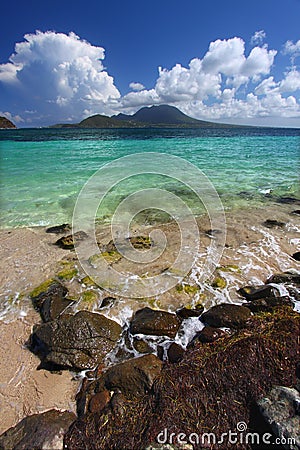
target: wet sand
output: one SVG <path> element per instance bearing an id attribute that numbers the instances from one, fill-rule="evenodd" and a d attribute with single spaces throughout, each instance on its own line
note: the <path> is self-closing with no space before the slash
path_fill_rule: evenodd
<path id="1" fill-rule="evenodd" d="M 1 264 L 0 282 L 1 286 L 1 309 L 0 334 L 1 338 L 0 395 L 1 401 L 0 424 L 0 433 L 16 423 L 26 415 L 46 410 L 55 407 L 75 411 L 75 397 L 79 384 L 67 370 L 58 375 L 42 370 L 37 370 L 39 359 L 24 347 L 33 325 L 41 320 L 38 314 L 33 310 L 29 296 L 31 290 L 45 280 L 57 274 L 63 264 L 75 264 L 79 271 L 72 281 L 64 281 L 72 297 L 78 300 L 76 309 L 91 309 L 97 312 L 103 299 L 109 295 L 105 290 L 83 284 L 84 272 L 76 260 L 75 251 L 64 250 L 52 244 L 61 236 L 46 233 L 44 227 L 0 230 L 1 250 L 0 254 Z M 227 282 L 224 288 L 212 287 L 211 279 L 201 284 L 194 290 L 179 290 L 175 287 L 160 296 L 137 300 L 117 297 L 112 307 L 101 309 L 104 314 L 121 322 L 131 315 L 134 311 L 146 305 L 174 311 L 178 307 L 185 304 L 201 301 L 206 308 L 224 301 L 241 302 L 236 289 L 246 284 L 261 284 L 273 273 L 292 269 L 300 271 L 300 264 L 291 257 L 293 253 L 300 250 L 300 218 L 291 212 L 300 207 L 296 205 L 271 204 L 259 209 L 232 211 L 226 214 L 226 243 L 218 268 L 211 278 L 220 275 Z M 161 273 L 172 261 L 176 256 L 180 239 L 176 223 L 160 224 L 161 230 L 165 232 L 168 238 L 168 247 L 162 258 L 153 262 L 146 269 L 154 274 Z M 213 237 L 206 234 L 211 227 L 207 218 L 199 218 L 198 222 L 200 233 L 199 260 L 184 282 L 189 286 L 196 286 L 201 274 L 201 264 L 204 264 L 207 250 L 213 238 L 222 241 L 217 232 Z M 114 268 L 142 275 L 146 271 L 142 265 L 129 262 L 123 258 L 112 263 Z M 109 229 L 105 227 L 99 228 L 97 238 L 104 245 L 110 241 Z M 282 221 L 287 225 L 281 227 L 268 228 L 262 224 L 267 219 Z M 95 301 L 92 305 L 83 301 L 82 294 L 87 289 L 95 294 Z M 135 235 L 147 234 L 158 225 L 144 227 L 140 224 L 134 231 Z"/>

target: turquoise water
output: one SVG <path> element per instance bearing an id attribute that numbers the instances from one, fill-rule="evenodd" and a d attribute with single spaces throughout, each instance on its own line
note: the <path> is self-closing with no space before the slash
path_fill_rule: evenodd
<path id="1" fill-rule="evenodd" d="M 228 129 L 177 130 L 171 129 L 153 130 L 45 130 L 41 129 L 7 130 L 0 130 L 1 174 L 1 227 L 49 225 L 71 221 L 75 201 L 80 190 L 94 172 L 107 163 L 123 156 L 144 152 L 158 152 L 175 155 L 187 160 L 202 170 L 214 185 L 226 209 L 257 205 L 275 200 L 281 196 L 299 196 L 299 166 L 300 130 L 286 129 L 262 129 L 258 128 Z M 131 193 L 139 186 L 153 185 L 166 186 L 175 192 L 181 192 L 184 198 L 190 197 L 188 193 L 170 180 L 149 177 L 147 182 L 143 178 L 129 181 Z M 119 185 L 113 192 L 102 215 L 108 216 L 121 199 L 128 195 L 128 186 Z M 122 175 L 122 167 L 120 167 L 120 178 Z"/>

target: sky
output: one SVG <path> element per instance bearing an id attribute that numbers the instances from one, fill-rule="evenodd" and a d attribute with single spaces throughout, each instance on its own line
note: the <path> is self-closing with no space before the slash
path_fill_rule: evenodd
<path id="1" fill-rule="evenodd" d="M 171 104 L 193 118 L 218 122 L 268 126 L 300 127 L 300 0 L 253 0 L 249 2 L 235 0 L 203 2 L 199 0 L 105 1 L 101 0 L 85 2 L 72 0 L 44 2 L 33 0 L 26 2 L 18 0 L 14 2 L 6 2 L 1 6 L 0 29 L 0 114 L 10 119 L 19 127 L 39 127 L 63 122 L 75 123 L 92 114 L 114 115 L 121 112 L 131 114 L 144 106 Z"/>

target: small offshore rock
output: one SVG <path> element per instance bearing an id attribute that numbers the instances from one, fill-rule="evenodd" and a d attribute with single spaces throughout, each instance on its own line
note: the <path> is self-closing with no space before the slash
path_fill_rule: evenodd
<path id="1" fill-rule="evenodd" d="M 286 271 L 288 272 L 279 273 L 272 275 L 269 279 L 268 277 L 267 283 L 273 283 L 277 284 L 286 283 L 293 283 L 297 285 L 299 285 L 300 283 L 300 274 L 298 273 L 290 272 Z"/>
<path id="2" fill-rule="evenodd" d="M 53 226 L 46 229 L 46 233 L 61 234 L 71 231 L 71 225 L 69 224 L 61 224 L 63 225 Z"/>
<path id="3" fill-rule="evenodd" d="M 277 289 L 269 284 L 264 284 L 266 285 L 256 286 L 245 286 L 239 289 L 238 292 L 241 295 L 245 298 L 250 301 L 258 299 L 261 299 L 269 297 L 274 297 L 279 296 L 279 293 Z"/>
<path id="4" fill-rule="evenodd" d="M 290 213 L 296 215 L 300 215 L 300 210 L 294 210 Z"/>
<path id="5" fill-rule="evenodd" d="M 168 349 L 167 353 L 169 362 L 174 363 L 181 361 L 185 352 L 185 350 L 178 344 L 174 342 L 173 342 Z"/>
<path id="6" fill-rule="evenodd" d="M 134 338 L 133 341 L 133 346 L 136 351 L 142 354 L 152 353 L 153 351 L 153 350 L 149 344 L 145 340 L 137 338 Z"/>
<path id="7" fill-rule="evenodd" d="M 101 303 L 100 308 L 108 307 L 109 305 L 109 307 L 113 305 L 113 304 L 116 300 L 116 298 L 114 297 L 108 296 L 103 299 Z"/>
<path id="8" fill-rule="evenodd" d="M 72 368 L 78 370 L 91 369 L 101 362 L 107 353 L 113 349 L 121 334 L 121 327 L 118 323 L 111 320 L 100 314 L 94 313 L 87 311 L 80 311 L 74 315 L 64 315 L 53 321 L 42 324 L 38 324 L 34 326 L 29 345 L 30 349 L 39 356 L 44 364 L 58 366 L 62 368 Z"/>
<path id="9" fill-rule="evenodd" d="M 296 449 L 300 448 L 300 437 L 299 416 L 300 394 L 296 389 L 282 386 L 276 386 L 270 391 L 268 395 L 257 402 L 261 413 L 263 417 L 267 422 L 276 436 L 282 440 L 283 436 L 288 442 L 288 439 L 293 439 L 294 444 L 293 444 L 287 448 Z"/>
<path id="10" fill-rule="evenodd" d="M 243 305 L 250 309 L 250 311 L 254 313 L 261 312 L 271 312 L 275 307 L 286 306 L 292 307 L 295 305 L 294 304 L 288 296 L 284 296 L 280 297 L 272 297 L 260 299 L 253 300 L 252 302 L 246 303 Z"/>
<path id="11" fill-rule="evenodd" d="M 292 255 L 292 258 L 296 260 L 296 261 L 300 261 L 300 251 L 296 252 Z"/>
<path id="12" fill-rule="evenodd" d="M 267 219 L 267 220 L 263 222 L 263 225 L 268 228 L 274 228 L 279 227 L 277 228 L 282 228 L 287 224 L 284 222 L 273 219 Z"/>
<path id="13" fill-rule="evenodd" d="M 137 311 L 133 317 L 130 324 L 130 331 L 133 335 L 136 334 L 140 334 L 160 336 L 167 336 L 173 338 L 176 336 L 178 330 L 181 323 L 180 319 L 174 314 L 165 311 L 159 310 L 154 310 L 148 307 L 142 309 Z"/>
<path id="14" fill-rule="evenodd" d="M 300 200 L 294 197 L 290 197 L 282 196 L 284 197 L 279 197 L 277 200 L 278 203 L 287 204 L 300 204 Z"/>
<path id="15" fill-rule="evenodd" d="M 52 409 L 43 413 L 33 415 L 26 417 L 13 427 L 9 429 L 0 436 L 0 448 L 5 450 L 52 449 L 58 450 L 63 449 L 63 441 L 64 435 L 76 418 L 75 414 L 71 412 Z"/>
<path id="16" fill-rule="evenodd" d="M 193 341 L 197 340 L 203 343 L 210 343 L 215 341 L 218 339 L 228 335 L 226 332 L 218 328 L 216 328 L 209 326 L 205 326 L 201 331 L 196 334 L 193 340 Z"/>
<path id="17" fill-rule="evenodd" d="M 243 306 L 227 303 L 223 303 L 215 306 L 210 309 L 201 316 L 201 321 L 213 327 L 218 327 L 238 328 L 236 329 L 242 328 L 250 317 L 251 313 L 249 309 Z"/>
<path id="18" fill-rule="evenodd" d="M 132 399 L 143 396 L 149 392 L 153 384 L 155 378 L 160 374 L 162 367 L 162 363 L 155 355 L 151 354 L 131 359 L 111 367 L 103 374 L 106 389 L 111 390 L 121 391 L 127 399 Z"/>

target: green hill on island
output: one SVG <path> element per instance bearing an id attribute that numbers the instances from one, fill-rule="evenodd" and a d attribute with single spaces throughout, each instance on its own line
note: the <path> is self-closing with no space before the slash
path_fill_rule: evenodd
<path id="1" fill-rule="evenodd" d="M 167 127 L 182 128 L 204 128 L 211 127 L 215 128 L 235 126 L 205 121 L 195 119 L 186 115 L 174 106 L 166 105 L 160 105 L 158 106 L 144 107 L 132 115 L 120 114 L 110 117 L 98 114 L 87 118 L 76 124 L 57 124 L 52 126 L 51 128 L 163 128 Z"/>
<path id="2" fill-rule="evenodd" d="M 6 118 L 2 116 L 0 116 L 0 129 L 16 129 L 16 127 L 11 121 Z"/>

